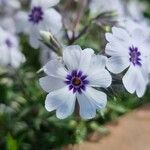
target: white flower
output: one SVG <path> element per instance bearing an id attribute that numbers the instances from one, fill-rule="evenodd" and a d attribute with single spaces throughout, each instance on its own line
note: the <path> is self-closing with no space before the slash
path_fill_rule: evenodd
<path id="1" fill-rule="evenodd" d="M 49 93 L 46 98 L 45 104 L 46 110 L 51 111 L 56 110 L 56 116 L 61 119 L 63 119 L 71 115 L 75 108 L 76 99 L 77 99 L 80 107 L 80 113 L 81 117 L 85 119 L 89 119 L 95 117 L 97 109 L 101 109 L 105 107 L 107 102 L 107 98 L 106 94 L 92 87 L 100 87 L 107 88 L 111 83 L 112 79 L 110 73 L 105 69 L 106 57 L 104 56 L 98 56 L 94 55 L 94 51 L 88 48 L 83 50 L 78 46 L 68 46 L 63 49 L 63 61 L 58 60 L 54 60 L 50 61 L 44 66 L 44 70 L 47 76 L 40 79 L 40 85 L 45 91 Z"/>
<path id="2" fill-rule="evenodd" d="M 4 17 L 0 17 L 0 25 L 3 29 L 8 31 L 12 33 L 15 33 L 16 32 L 16 28 L 14 20 L 11 16 L 2 16 Z"/>
<path id="3" fill-rule="evenodd" d="M 127 9 L 129 17 L 131 17 L 133 19 L 138 21 L 143 20 L 144 17 L 143 13 L 146 8 L 146 4 L 143 2 L 142 2 L 135 0 L 130 0 L 127 4 Z"/>
<path id="4" fill-rule="evenodd" d="M 123 13 L 123 8 L 122 3 L 118 0 L 91 0 L 89 7 L 90 7 L 90 12 L 92 16 L 95 16 L 101 13 L 107 12 L 110 11 L 114 11 L 116 12 L 118 16 L 122 16 L 124 12 Z"/>
<path id="5" fill-rule="evenodd" d="M 9 65 L 15 68 L 19 67 L 19 65 L 25 61 L 25 59 L 23 55 L 19 50 L 19 45 L 17 37 L 11 33 L 8 32 L 3 30 L 4 29 L 0 28 L 0 55 L 1 53 L 0 58 L 0 65 L 5 66 L 9 66 Z"/>
<path id="6" fill-rule="evenodd" d="M 29 41 L 31 46 L 35 48 L 39 48 L 40 44 L 40 33 L 38 33 L 42 30 L 46 31 L 50 31 L 55 35 L 59 34 L 61 30 L 62 26 L 61 16 L 55 9 L 51 8 L 51 7 L 55 5 L 60 1 L 58 0 L 32 0 L 30 12 L 18 12 L 18 13 L 15 18 L 16 18 L 16 25 L 18 29 L 18 32 L 22 32 L 21 31 L 29 34 Z"/>
<path id="7" fill-rule="evenodd" d="M 130 30 L 130 32 L 124 29 L 120 28 L 113 27 L 112 29 L 112 33 L 106 33 L 106 38 L 109 43 L 106 46 L 106 52 L 110 57 L 106 65 L 109 71 L 116 74 L 120 73 L 126 69 L 127 69 L 127 71 L 122 80 L 125 87 L 128 92 L 132 93 L 136 92 L 136 93 L 138 97 L 142 97 L 143 96 L 146 89 L 147 81 L 146 77 L 147 75 L 146 67 L 148 67 L 149 63 L 149 56 L 150 54 L 149 49 L 149 45 L 147 41 L 147 36 L 145 36 L 143 31 L 140 29 L 135 29 L 131 32 Z"/>
<path id="8" fill-rule="evenodd" d="M 15 10 L 19 9 L 21 6 L 20 2 L 17 0 L 0 0 L 0 13 L 12 14 Z"/>
<path id="9" fill-rule="evenodd" d="M 120 23 L 119 21 L 120 24 L 119 25 L 127 30 L 129 31 L 127 32 L 131 32 L 135 29 L 139 29 L 143 31 L 146 36 L 150 36 L 150 28 L 149 30 L 150 23 L 148 19 L 143 18 L 143 19 L 144 20 L 140 21 L 133 20 L 133 18 L 126 17 L 128 18 L 124 18 Z"/>

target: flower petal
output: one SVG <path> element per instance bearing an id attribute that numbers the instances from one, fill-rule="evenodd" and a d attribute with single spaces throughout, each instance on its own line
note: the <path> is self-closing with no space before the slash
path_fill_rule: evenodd
<path id="1" fill-rule="evenodd" d="M 106 56 L 100 55 L 93 55 L 91 61 L 91 65 L 89 69 L 89 71 L 93 72 L 91 71 L 93 71 L 94 68 L 94 70 L 98 67 L 102 69 L 106 67 L 106 63 L 108 59 L 107 58 Z"/>
<path id="2" fill-rule="evenodd" d="M 112 81 L 111 75 L 110 74 L 105 68 L 107 60 L 108 60 L 107 57 L 100 55 L 94 55 L 92 58 L 91 62 L 90 67 L 87 73 L 88 77 L 89 82 L 90 80 L 90 85 L 94 87 L 105 87 L 105 88 L 109 86 L 110 86 L 110 85 Z"/>
<path id="3" fill-rule="evenodd" d="M 146 80 L 145 80 L 143 75 L 141 71 L 138 67 L 130 66 L 129 70 L 127 72 L 123 78 L 123 83 L 127 91 L 132 94 L 136 91 L 138 97 L 142 97 L 144 95 L 146 88 Z"/>
<path id="4" fill-rule="evenodd" d="M 63 79 L 65 79 L 65 78 L 67 74 L 67 72 L 62 63 L 58 60 L 52 60 L 50 61 L 43 67 L 44 71 L 47 75 Z"/>
<path id="5" fill-rule="evenodd" d="M 145 79 L 147 79 L 142 73 L 140 70 L 138 70 L 137 75 L 137 80 L 136 89 L 136 93 L 138 97 L 142 97 L 144 94 L 146 90 L 147 80 Z"/>
<path id="6" fill-rule="evenodd" d="M 97 67 L 97 70 L 93 71 L 93 73 L 88 75 L 88 79 L 91 86 L 94 87 L 102 87 L 106 88 L 110 86 L 112 82 L 112 78 L 110 74 L 106 69 L 102 69 Z"/>
<path id="7" fill-rule="evenodd" d="M 117 74 L 122 72 L 124 70 L 130 65 L 129 58 L 127 57 L 123 57 L 119 56 L 121 57 L 117 56 L 112 56 L 114 57 L 110 57 L 108 60 L 106 64 L 106 66 L 110 72 Z"/>
<path id="8" fill-rule="evenodd" d="M 30 27 L 29 28 L 30 25 L 28 19 L 28 13 L 24 11 L 20 11 L 16 13 L 18 14 L 15 15 L 15 20 L 16 24 L 14 25 L 16 25 L 16 29 L 17 33 L 23 33 L 21 32 L 28 33 L 29 33 Z"/>
<path id="9" fill-rule="evenodd" d="M 50 92 L 54 90 L 60 89 L 61 88 L 65 86 L 65 85 L 64 81 L 58 78 L 50 76 L 48 76 L 40 78 L 39 82 L 41 87 L 44 88 L 42 89 L 49 93 Z"/>
<path id="10" fill-rule="evenodd" d="M 130 66 L 128 70 L 124 76 L 122 80 L 124 85 L 124 86 L 129 93 L 133 94 L 135 92 L 136 88 L 136 84 L 137 78 L 135 77 L 137 77 L 135 69 L 131 66 Z"/>
<path id="11" fill-rule="evenodd" d="M 57 118 L 61 119 L 65 119 L 66 118 L 72 114 L 75 108 L 76 95 L 69 91 L 68 94 L 69 95 L 65 95 L 66 101 L 56 110 L 56 114 Z"/>
<path id="12" fill-rule="evenodd" d="M 86 49 L 84 49 L 81 53 L 80 61 L 79 68 L 81 70 L 85 73 L 87 72 L 90 67 L 90 62 L 91 64 L 92 57 L 94 53 L 94 51 L 92 49 L 88 48 Z"/>
<path id="13" fill-rule="evenodd" d="M 46 31 L 48 31 L 53 32 L 51 33 L 55 36 L 60 35 L 61 30 L 63 25 L 62 24 L 62 18 L 60 13 L 55 10 L 56 9 L 50 8 L 52 9 L 47 9 L 44 11 L 44 15 L 43 19 L 45 19 L 41 22 L 43 30 Z"/>
<path id="14" fill-rule="evenodd" d="M 36 6 L 40 6 L 44 8 L 49 8 L 54 6 L 58 4 L 60 0 L 33 0 L 31 5 L 32 7 Z"/>
<path id="15" fill-rule="evenodd" d="M 40 45 L 40 42 L 39 38 L 40 40 L 40 36 L 38 32 L 39 31 L 37 31 L 32 28 L 33 29 L 30 34 L 29 38 L 29 42 L 32 47 L 36 49 L 38 49 Z M 34 31 L 33 32 L 33 30 L 34 30 Z"/>
<path id="16" fill-rule="evenodd" d="M 125 29 L 116 27 L 113 27 L 112 30 L 113 35 L 117 38 L 124 41 L 128 41 L 130 37 L 128 33 Z"/>
<path id="17" fill-rule="evenodd" d="M 86 90 L 87 91 L 81 94 L 78 94 L 77 97 L 79 103 L 80 109 L 80 114 L 82 118 L 86 119 L 90 119 L 94 117 L 95 117 L 96 113 L 96 109 L 101 109 L 105 107 L 107 102 L 107 97 L 105 93 L 98 91 L 93 88 L 89 87 L 87 87 Z"/>
<path id="18" fill-rule="evenodd" d="M 68 90 L 68 87 L 64 87 L 64 88 L 54 91 L 48 94 L 45 102 L 45 106 L 48 111 L 52 111 L 56 109 L 56 114 L 58 118 L 63 119 L 69 116 L 73 111 L 75 103 L 75 94 L 74 94 Z"/>
<path id="19" fill-rule="evenodd" d="M 81 46 L 75 45 L 71 46 L 68 46 L 63 49 L 63 59 L 65 63 L 68 68 L 68 69 L 75 70 L 73 69 L 78 69 L 79 65 L 80 58 L 82 50 L 80 47 Z"/>

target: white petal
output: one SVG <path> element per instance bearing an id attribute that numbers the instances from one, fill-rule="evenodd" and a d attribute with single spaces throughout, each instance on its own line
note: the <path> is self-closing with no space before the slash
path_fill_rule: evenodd
<path id="1" fill-rule="evenodd" d="M 42 23 L 42 27 L 44 31 L 48 31 L 52 32 L 53 35 L 56 35 L 61 34 L 62 26 L 63 26 L 62 23 L 62 19 L 61 14 L 54 9 L 48 9 L 44 11 L 44 17 L 43 17 L 44 19 Z"/>
<path id="2" fill-rule="evenodd" d="M 109 86 L 110 86 L 110 85 L 112 81 L 111 75 L 110 74 L 105 68 L 107 60 L 108 60 L 107 57 L 100 55 L 94 55 L 92 58 L 91 62 L 90 67 L 87 73 L 88 77 L 89 82 L 90 80 L 90 85 L 96 87 L 105 87 L 105 88 Z"/>
<path id="3" fill-rule="evenodd" d="M 60 106 L 59 107 L 56 111 L 56 114 L 57 118 L 61 119 L 65 119 L 66 118 L 72 114 L 75 108 L 76 95 L 69 91 L 67 94 L 66 93 L 64 98 L 67 100 Z"/>
<path id="4" fill-rule="evenodd" d="M 12 0 L 10 1 L 9 2 L 9 6 L 10 6 L 15 9 L 19 9 L 21 6 L 20 2 L 16 0 Z"/>
<path id="5" fill-rule="evenodd" d="M 112 30 L 114 36 L 119 39 L 125 41 L 129 40 L 130 37 L 126 30 L 122 29 L 123 28 L 113 27 Z"/>
<path id="6" fill-rule="evenodd" d="M 94 71 L 93 72 L 92 74 L 88 74 L 88 79 L 90 83 L 91 86 L 94 87 L 102 87 L 106 88 L 110 86 L 112 82 L 112 78 L 110 74 L 106 69 L 102 69 L 97 67 L 98 68 Z"/>
<path id="7" fill-rule="evenodd" d="M 105 36 L 107 41 L 110 42 L 114 42 L 116 39 L 113 35 L 112 33 L 106 33 Z"/>
<path id="8" fill-rule="evenodd" d="M 11 60 L 11 65 L 15 68 L 19 67 L 21 64 L 22 63 L 26 62 L 25 61 L 25 58 L 23 54 L 18 50 L 14 49 L 11 49 L 11 58 L 10 62 Z"/>
<path id="9" fill-rule="evenodd" d="M 86 49 L 85 49 L 81 52 L 81 56 L 80 60 L 79 69 L 83 71 L 85 74 L 87 72 L 90 67 L 91 60 L 94 53 L 94 51 L 92 49 L 88 48 Z"/>
<path id="10" fill-rule="evenodd" d="M 114 57 L 110 57 L 107 62 L 106 66 L 110 72 L 117 74 L 120 73 L 128 67 L 130 63 L 129 60 L 129 59 L 130 58 L 126 57 L 112 56 Z"/>
<path id="11" fill-rule="evenodd" d="M 57 77 L 62 79 L 66 79 L 65 78 L 67 74 L 67 72 L 62 63 L 58 60 L 52 60 L 48 62 L 43 68 L 45 73 L 49 75 L 50 76 Z"/>
<path id="12" fill-rule="evenodd" d="M 1 55 L 0 56 L 0 64 L 5 66 L 9 64 L 10 62 L 10 54 L 9 50 L 6 46 L 2 45 L 3 46 L 0 46 Z"/>
<path id="13" fill-rule="evenodd" d="M 91 65 L 90 69 L 92 69 L 94 67 L 98 67 L 102 69 L 105 68 L 107 60 L 108 60 L 106 56 L 100 55 L 93 55 L 91 61 Z"/>
<path id="14" fill-rule="evenodd" d="M 90 119 L 94 117 L 95 117 L 96 113 L 96 109 L 101 109 L 105 107 L 107 102 L 107 97 L 105 93 L 98 91 L 90 87 L 87 87 L 86 90 L 87 91 L 81 94 L 78 94 L 77 97 L 79 103 L 80 109 L 80 114 L 82 118 L 86 119 Z"/>
<path id="15" fill-rule="evenodd" d="M 1 19 L 0 24 L 0 25 L 4 30 L 9 31 L 12 33 L 15 33 L 16 32 L 16 28 L 14 19 L 11 17 L 0 17 L 0 21 Z"/>
<path id="16" fill-rule="evenodd" d="M 32 0 L 32 4 L 31 5 L 32 7 L 36 6 L 40 6 L 44 8 L 49 8 L 54 6 L 58 4 L 60 0 Z"/>
<path id="17" fill-rule="evenodd" d="M 45 102 L 45 106 L 48 111 L 52 111 L 56 109 L 56 114 L 58 118 L 63 119 L 69 116 L 73 111 L 75 103 L 75 94 L 74 94 L 70 91 L 69 91 L 68 87 L 65 87 L 56 91 L 54 91 L 48 94 Z"/>
<path id="18" fill-rule="evenodd" d="M 61 88 L 65 86 L 65 85 L 64 81 L 58 78 L 50 76 L 48 76 L 40 78 L 39 82 L 41 87 L 44 88 L 42 89 L 49 93 L 50 92 L 54 90 L 60 89 Z"/>
<path id="19" fill-rule="evenodd" d="M 29 42 L 32 47 L 36 49 L 38 49 L 40 45 L 40 37 L 38 31 L 35 30 L 34 34 L 31 30 L 31 32 L 32 32 L 29 37 Z M 34 29 L 33 28 L 33 30 L 34 30 Z"/>
<path id="20" fill-rule="evenodd" d="M 15 16 L 16 28 L 17 33 L 22 33 L 20 32 L 29 33 L 30 28 L 29 25 L 28 17 L 28 13 L 23 11 L 19 11 Z"/>
<path id="21" fill-rule="evenodd" d="M 146 80 L 145 80 L 140 68 L 138 67 L 130 66 L 129 70 L 127 72 L 123 78 L 123 83 L 127 91 L 132 94 L 136 91 L 138 97 L 142 97 L 144 95 L 146 88 Z"/>
<path id="22" fill-rule="evenodd" d="M 63 59 L 65 63 L 68 68 L 74 70 L 74 69 L 78 69 L 79 65 L 80 58 L 82 50 L 80 46 L 76 45 L 72 45 L 74 46 L 68 46 L 63 49 Z"/>
<path id="23" fill-rule="evenodd" d="M 146 39 L 146 35 L 144 33 L 142 29 L 138 28 L 134 29 L 132 32 L 132 36 L 136 44 L 137 43 L 138 45 L 142 44 L 142 42 Z"/>
<path id="24" fill-rule="evenodd" d="M 116 33 L 115 30 L 117 28 L 113 28 L 113 32 L 114 30 L 113 34 L 109 33 L 106 33 L 105 35 L 108 42 L 109 40 L 109 42 L 106 46 L 105 50 L 106 54 L 110 55 L 111 56 L 128 56 L 129 50 L 129 46 L 133 44 L 133 42 L 132 44 L 129 36 L 127 37 L 125 37 L 121 35 L 121 31 L 117 31 L 119 30 L 117 29 Z M 122 33 L 123 35 L 126 33 Z M 122 29 L 118 29 L 120 30 L 122 30 Z M 125 32 L 124 29 L 123 31 Z"/>
<path id="25" fill-rule="evenodd" d="M 130 66 L 128 70 L 124 76 L 122 80 L 124 85 L 124 86 L 129 93 L 133 94 L 135 92 L 136 88 L 136 83 L 137 79 L 136 76 L 137 78 L 136 72 L 134 67 Z"/>
<path id="26" fill-rule="evenodd" d="M 106 54 L 110 56 L 124 56 L 122 57 L 127 56 L 129 55 L 129 46 L 125 45 L 124 47 L 123 44 L 121 42 L 117 41 L 116 41 L 114 42 L 113 42 L 106 44 L 105 51 Z"/>
<path id="27" fill-rule="evenodd" d="M 145 78 L 141 71 L 142 70 L 138 70 L 137 74 L 137 78 L 136 91 L 138 97 L 142 97 L 144 94 L 146 90 L 147 80 L 146 79 L 148 78 Z"/>

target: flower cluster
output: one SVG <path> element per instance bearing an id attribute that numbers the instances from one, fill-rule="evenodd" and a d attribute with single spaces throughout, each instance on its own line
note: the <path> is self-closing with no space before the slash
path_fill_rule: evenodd
<path id="1" fill-rule="evenodd" d="M 78 46 L 63 46 L 62 51 L 63 51 L 63 55 L 61 59 L 54 59 L 49 61 L 43 68 L 43 69 L 47 76 L 40 79 L 40 85 L 45 91 L 49 93 L 46 98 L 45 104 L 46 110 L 51 111 L 56 110 L 57 117 L 63 119 L 71 115 L 78 106 L 80 116 L 85 119 L 89 119 L 95 117 L 97 109 L 101 109 L 105 107 L 107 102 L 107 95 L 99 89 L 106 88 L 110 86 L 112 82 L 112 78 L 110 73 L 108 71 L 114 74 L 122 74 L 123 76 L 122 81 L 125 88 L 130 94 L 136 93 L 138 97 L 142 97 L 145 93 L 148 82 L 149 71 L 147 71 L 148 66 L 150 58 L 149 43 L 149 35 L 146 31 L 146 29 L 142 29 L 140 25 L 134 20 L 140 20 L 142 17 L 141 13 L 135 16 L 131 8 L 135 8 L 136 3 L 131 3 L 130 7 L 127 8 L 129 16 L 125 14 L 124 8 L 120 1 L 115 0 L 115 5 L 106 5 L 106 1 L 92 0 L 89 5 L 91 13 L 91 16 L 93 16 L 106 11 L 117 11 L 120 21 L 118 25 L 119 27 L 112 27 L 112 33 L 106 33 L 106 39 L 108 42 L 106 45 L 105 52 L 108 57 L 100 55 L 95 55 L 93 50 L 89 48 L 83 50 Z M 135 18 L 131 19 L 134 15 Z M 32 18 L 30 15 L 30 21 Z"/>
<path id="2" fill-rule="evenodd" d="M 26 38 L 32 50 L 34 49 L 38 49 L 40 54 L 40 63 L 45 66 L 39 71 L 43 70 L 46 76 L 39 79 L 40 86 L 48 93 L 45 103 L 45 106 L 48 111 L 52 111 L 56 110 L 56 116 L 61 119 L 63 119 L 71 115 L 74 111 L 78 111 L 81 117 L 85 119 L 90 119 L 96 116 L 96 111 L 105 108 L 107 101 L 107 88 L 111 86 L 114 74 L 118 74 L 121 79 L 124 89 L 130 93 L 135 94 L 139 97 L 143 96 L 149 82 L 150 66 L 149 68 L 150 60 L 149 23 L 145 18 L 143 14 L 145 7 L 144 2 L 140 5 L 135 1 L 124 2 L 120 0 L 105 0 L 77 1 L 66 2 L 65 7 L 60 7 L 57 5 L 61 0 L 31 0 L 31 2 L 24 5 L 25 1 L 9 0 L 0 0 L 0 54 L 0 66 L 19 68 L 20 65 L 25 62 L 25 57 L 20 50 L 21 49 L 20 42 L 22 39 Z M 99 49 L 100 46 L 89 46 L 90 44 L 87 37 L 85 40 L 88 46 L 85 45 L 81 42 L 79 42 L 81 37 L 85 38 L 85 35 L 90 33 L 91 27 L 94 23 L 97 30 L 103 30 L 104 34 L 101 36 L 95 34 L 92 43 L 97 40 L 105 45 L 103 53 L 99 53 L 103 50 Z M 76 7 L 71 10 L 69 9 L 73 6 L 79 6 L 80 7 Z M 82 49 L 81 47 L 93 47 L 91 48 Z M 88 9 L 86 14 L 83 12 Z M 101 39 L 97 39 L 97 37 L 102 37 Z M 63 5 L 62 1 L 59 5 Z M 78 10 L 74 12 L 75 8 Z"/>
<path id="3" fill-rule="evenodd" d="M 14 18 L 15 12 L 19 11 L 20 7 L 21 7 L 21 3 L 19 1 L 15 0 L 10 0 L 12 1 L 6 0 L 0 0 L 0 54 L 1 52 L 0 61 L 0 66 L 6 67 L 10 67 L 17 68 L 23 63 L 25 62 L 25 58 L 23 54 L 21 53 L 20 48 L 21 48 L 19 43 L 19 38 L 17 34 L 16 33 L 16 29 L 15 22 Z"/>

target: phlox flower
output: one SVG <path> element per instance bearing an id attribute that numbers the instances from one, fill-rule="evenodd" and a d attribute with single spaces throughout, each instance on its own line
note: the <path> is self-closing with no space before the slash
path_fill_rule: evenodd
<path id="1" fill-rule="evenodd" d="M 13 12 L 21 7 L 20 1 L 18 0 L 0 0 L 0 13 L 8 14 L 12 14 Z"/>
<path id="2" fill-rule="evenodd" d="M 29 35 L 29 41 L 31 46 L 35 48 L 39 48 L 40 44 L 40 33 L 39 33 L 41 30 L 50 31 L 56 36 L 60 33 L 62 26 L 61 15 L 54 9 L 50 7 L 52 7 L 56 5 L 59 1 L 60 0 L 32 0 L 31 5 L 30 11 L 29 12 L 25 12 L 21 11 L 17 13 L 15 17 L 17 29 L 18 29 L 18 32 L 22 32 L 30 34 Z"/>
<path id="3" fill-rule="evenodd" d="M 0 25 L 3 29 L 8 31 L 12 33 L 16 33 L 16 28 L 15 23 L 13 17 L 9 16 L 2 16 L 4 17 L 0 17 Z"/>
<path id="4" fill-rule="evenodd" d="M 76 99 L 80 107 L 79 112 L 82 118 L 86 119 L 90 119 L 96 116 L 96 109 L 101 109 L 105 107 L 107 102 L 107 97 L 105 93 L 96 89 L 100 87 L 103 88 L 107 88 L 111 83 L 112 79 L 110 74 L 105 68 L 106 60 L 107 60 L 105 56 L 95 55 L 93 50 L 88 48 L 83 50 L 78 46 L 67 46 L 69 47 L 64 47 L 63 52 L 63 56 L 62 60 L 55 59 L 50 61 L 43 67 L 45 72 L 47 76 L 40 79 L 40 85 L 45 91 L 49 93 L 46 98 L 45 104 L 46 110 L 51 111 L 56 110 L 56 116 L 61 119 L 63 119 L 71 115 L 75 108 Z"/>
<path id="5" fill-rule="evenodd" d="M 108 60 L 106 65 L 108 69 L 108 70 L 115 74 L 121 73 L 122 71 L 126 70 L 126 72 L 122 79 L 124 86 L 128 92 L 133 94 L 135 91 L 138 97 L 142 97 L 144 94 L 146 89 L 147 81 L 147 73 L 146 68 L 148 67 L 149 63 L 149 57 L 150 55 L 148 38 L 140 28 L 136 28 L 133 30 L 128 30 L 121 28 L 113 27 L 112 29 L 112 33 L 106 33 L 106 38 L 108 42 L 106 46 L 106 51 L 105 51 L 107 55 L 111 56 Z"/>
<path id="6" fill-rule="evenodd" d="M 128 2 L 127 5 L 127 13 L 128 17 L 130 17 L 135 20 L 138 21 L 140 21 L 144 19 L 144 14 L 143 16 L 144 11 L 146 8 L 146 3 L 135 0 L 132 0 Z"/>
<path id="7" fill-rule="evenodd" d="M 144 20 L 139 21 L 132 19 L 134 18 L 128 17 L 126 18 L 124 18 L 121 22 L 120 20 L 119 25 L 127 30 L 129 31 L 127 32 L 132 32 L 133 30 L 138 29 L 143 30 L 141 31 L 145 34 L 144 35 L 148 37 L 149 35 L 150 37 L 150 32 L 149 28 L 150 24 L 149 20 L 145 18 L 142 19 Z"/>
<path id="8" fill-rule="evenodd" d="M 20 49 L 18 41 L 18 38 L 14 35 L 11 33 L 6 31 L 1 28 L 0 29 L 0 55 L 1 53 L 0 58 L 0 65 L 3 66 L 10 66 L 16 68 L 20 66 L 20 64 L 24 62 L 25 61 L 25 57 L 23 55 L 19 50 Z"/>

